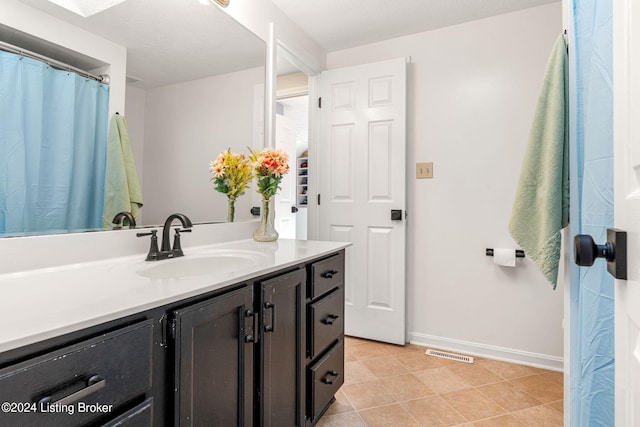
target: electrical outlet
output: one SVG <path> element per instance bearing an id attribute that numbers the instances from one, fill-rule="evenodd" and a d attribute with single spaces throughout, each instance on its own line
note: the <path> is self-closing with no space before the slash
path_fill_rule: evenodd
<path id="1" fill-rule="evenodd" d="M 433 165 L 432 161 L 427 163 L 416 163 L 416 178 L 419 179 L 429 178 L 433 178 Z"/>

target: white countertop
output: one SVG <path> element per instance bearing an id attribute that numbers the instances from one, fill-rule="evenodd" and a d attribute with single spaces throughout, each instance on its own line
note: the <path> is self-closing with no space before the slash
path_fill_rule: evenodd
<path id="1" fill-rule="evenodd" d="M 2 294 L 0 305 L 3 321 L 0 330 L 0 352 L 10 350 L 137 313 L 218 289 L 338 251 L 351 243 L 292 240 L 282 239 L 272 243 L 259 243 L 249 239 L 195 247 L 184 246 L 185 257 L 169 260 L 144 262 L 145 255 L 136 255 L 28 271 L 0 274 L 0 287 Z M 234 271 L 204 273 L 196 276 L 175 278 L 151 278 L 141 275 L 150 268 L 183 260 L 191 262 L 213 254 L 221 254 L 227 251 L 238 254 L 247 253 L 257 260 L 253 265 L 239 267 Z"/>

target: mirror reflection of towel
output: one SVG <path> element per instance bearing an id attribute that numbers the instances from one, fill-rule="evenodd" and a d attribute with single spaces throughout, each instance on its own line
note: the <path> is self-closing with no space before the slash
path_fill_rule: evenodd
<path id="1" fill-rule="evenodd" d="M 105 182 L 105 198 L 103 214 L 103 228 L 109 230 L 113 228 L 112 220 L 117 212 L 128 211 L 136 218 L 143 204 L 140 186 L 130 142 L 126 121 L 124 117 L 117 114 L 110 119 L 107 143 L 107 152 Z"/>

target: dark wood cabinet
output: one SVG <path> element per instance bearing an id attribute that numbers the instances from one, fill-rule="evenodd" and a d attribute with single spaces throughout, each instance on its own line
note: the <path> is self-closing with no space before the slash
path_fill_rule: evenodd
<path id="1" fill-rule="evenodd" d="M 306 272 L 303 267 L 277 276 L 258 281 L 253 285 L 173 311 L 175 326 L 175 425 L 186 426 L 304 426 L 305 398 L 305 310 Z M 254 405 L 257 413 L 252 415 Z"/>
<path id="2" fill-rule="evenodd" d="M 0 426 L 44 427 L 49 426 L 74 426 L 107 422 L 129 407 L 138 399 L 143 398 L 152 386 L 152 344 L 153 322 L 147 320 L 41 355 L 7 367 L 0 370 L 0 402 L 4 403 L 0 417 Z M 130 424 L 151 426 L 153 421 L 150 413 L 147 424 Z"/>
<path id="3" fill-rule="evenodd" d="M 327 405 L 333 400 L 335 394 L 344 382 L 344 349 L 343 340 L 339 340 L 333 344 L 325 354 L 309 366 L 308 374 L 309 404 L 310 420 L 317 421 L 322 414 L 326 409 Z"/>
<path id="4" fill-rule="evenodd" d="M 335 394 L 344 382 L 344 337 L 345 267 L 344 250 L 337 254 L 314 262 L 308 265 L 307 333 L 306 404 L 307 425 L 315 425 L 333 400 Z"/>
<path id="5" fill-rule="evenodd" d="M 258 394 L 261 398 L 260 409 L 262 423 L 259 425 L 276 427 L 285 426 L 304 426 L 304 401 L 305 312 L 306 271 L 301 268 L 289 273 L 258 283 L 257 287 L 260 297 L 260 307 L 262 311 L 262 342 L 260 346 L 260 378 Z"/>
<path id="6" fill-rule="evenodd" d="M 249 280 L 52 339 L 0 354 L 0 402 L 38 405 L 68 404 L 68 411 L 0 413 L 0 426 L 105 426 L 112 427 L 229 426 L 301 427 L 316 424 L 325 411 L 344 380 L 344 250 Z M 107 406 L 107 412 L 94 411 L 78 412 L 79 403 Z"/>
<path id="7" fill-rule="evenodd" d="M 249 426 L 253 424 L 254 344 L 255 333 L 253 324 L 255 316 L 252 287 L 246 287 L 173 312 L 175 319 L 175 426 Z"/>
<path id="8" fill-rule="evenodd" d="M 114 419 L 101 426 L 102 427 L 148 427 L 153 425 L 154 405 L 153 407 L 154 399 L 149 397 L 148 399 Z"/>

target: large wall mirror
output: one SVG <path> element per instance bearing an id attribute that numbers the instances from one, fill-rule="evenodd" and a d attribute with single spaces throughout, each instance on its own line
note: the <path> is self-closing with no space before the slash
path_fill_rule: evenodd
<path id="1" fill-rule="evenodd" d="M 110 92 L 123 94 L 122 112 L 127 121 L 144 203 L 138 223 L 140 227 L 161 224 L 168 215 L 175 212 L 185 213 L 195 222 L 223 222 L 227 216 L 227 201 L 224 195 L 215 191 L 210 181 L 209 163 L 223 150 L 247 153 L 248 147 L 261 147 L 264 143 L 264 95 L 266 47 L 264 41 L 239 24 L 214 3 L 195 0 L 168 1 L 142 0 L 127 0 L 111 8 L 87 17 L 82 17 L 45 0 L 2 0 L 20 5 L 21 14 L 33 13 L 35 17 L 24 16 L 25 22 L 37 18 L 46 27 L 48 16 L 52 21 L 52 31 L 60 31 L 60 21 L 69 28 L 89 32 L 126 48 L 126 83 L 112 80 Z M 86 55 L 75 55 L 66 48 L 46 41 L 40 33 L 38 38 L 0 16 L 0 40 L 58 59 L 90 71 L 103 71 L 105 64 Z M 236 220 L 251 219 L 252 190 L 236 201 Z"/>

